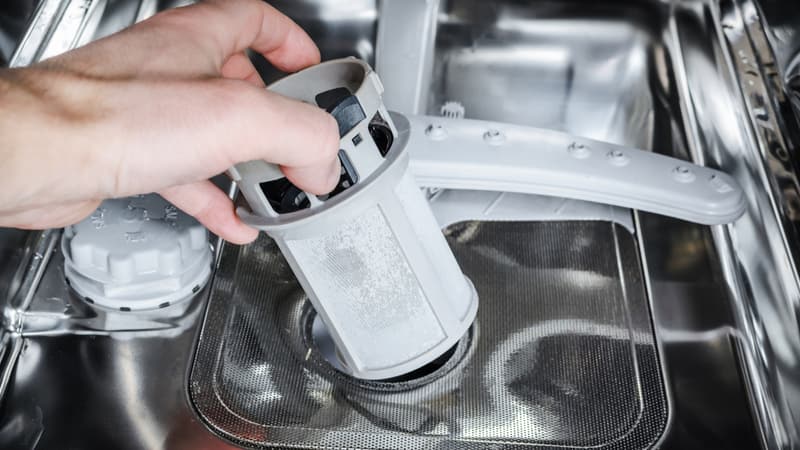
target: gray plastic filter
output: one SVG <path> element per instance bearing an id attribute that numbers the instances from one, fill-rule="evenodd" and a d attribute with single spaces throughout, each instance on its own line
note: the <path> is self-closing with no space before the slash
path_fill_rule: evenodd
<path id="1" fill-rule="evenodd" d="M 340 126 L 342 173 L 340 184 L 331 195 L 321 198 L 300 191 L 288 182 L 278 168 L 263 161 L 254 161 L 238 165 L 230 171 L 253 211 L 238 211 L 245 222 L 268 233 L 277 243 L 335 342 L 344 369 L 354 376 L 365 379 L 386 379 L 406 374 L 436 359 L 459 341 L 474 320 L 478 304 L 476 290 L 461 271 L 437 224 L 428 204 L 409 171 L 409 156 L 402 145 L 392 145 L 398 133 L 381 101 L 382 87 L 377 77 L 367 64 L 353 58 L 323 63 L 283 79 L 269 87 L 273 91 L 323 107 L 335 116 Z"/>

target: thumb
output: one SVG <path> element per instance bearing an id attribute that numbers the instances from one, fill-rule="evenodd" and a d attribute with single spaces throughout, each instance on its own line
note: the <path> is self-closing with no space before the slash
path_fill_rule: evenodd
<path id="1" fill-rule="evenodd" d="M 194 217 L 213 233 L 234 244 L 244 244 L 254 241 L 258 234 L 258 230 L 245 225 L 235 213 L 233 204 L 228 196 L 210 181 L 205 180 L 199 182 L 169 187 L 159 191 L 160 195 L 186 213 Z"/>

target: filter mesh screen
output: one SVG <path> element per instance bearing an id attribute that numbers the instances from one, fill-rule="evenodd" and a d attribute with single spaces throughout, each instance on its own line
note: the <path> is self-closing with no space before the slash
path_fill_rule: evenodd
<path id="1" fill-rule="evenodd" d="M 437 373 L 417 382 L 385 383 L 353 380 L 332 369 L 309 339 L 313 311 L 273 241 L 263 236 L 252 246 L 225 248 L 213 287 L 190 378 L 190 396 L 201 416 L 213 430 L 241 445 L 256 447 L 403 449 L 412 448 L 578 448 L 637 449 L 650 447 L 662 433 L 667 420 L 667 406 L 634 237 L 622 227 L 606 222 L 554 222 L 504 223 L 464 222 L 444 231 L 464 272 L 474 283 L 481 299 L 475 326 L 451 361 Z"/>
<path id="2" fill-rule="evenodd" d="M 286 244 L 305 272 L 306 276 L 319 297 L 329 299 L 328 319 L 339 325 L 341 340 L 354 346 L 364 342 L 373 342 L 374 347 L 366 347 L 357 354 L 363 366 L 370 369 L 389 367 L 394 363 L 412 359 L 446 338 L 407 259 L 380 210 L 373 206 L 356 221 L 348 222 L 327 235 L 301 240 L 289 240 Z M 419 332 L 415 338 L 416 345 L 409 345 L 390 353 L 380 347 L 397 345 L 397 333 L 406 329 L 398 324 L 398 316 L 419 323 Z M 369 308 L 375 299 L 392 304 L 394 308 Z"/>

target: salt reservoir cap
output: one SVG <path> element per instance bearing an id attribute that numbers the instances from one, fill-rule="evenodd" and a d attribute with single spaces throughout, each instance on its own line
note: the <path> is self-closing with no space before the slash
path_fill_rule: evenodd
<path id="1" fill-rule="evenodd" d="M 106 200 L 86 219 L 65 229 L 62 239 L 62 248 L 65 258 L 65 275 L 74 290 L 89 301 L 101 306 L 124 311 L 144 310 L 165 307 L 190 297 L 204 285 L 209 278 L 212 259 L 207 230 L 194 219 L 154 193 L 128 198 Z"/>

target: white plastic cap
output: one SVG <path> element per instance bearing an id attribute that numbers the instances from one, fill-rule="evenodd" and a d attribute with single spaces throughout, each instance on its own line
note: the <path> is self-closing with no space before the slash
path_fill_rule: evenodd
<path id="1" fill-rule="evenodd" d="M 210 275 L 211 255 L 207 230 L 194 219 L 154 193 L 130 198 L 106 200 L 87 218 L 75 225 L 66 228 L 62 240 L 62 247 L 65 257 L 65 276 L 75 291 L 92 303 L 109 308 L 130 311 L 165 307 L 190 297 L 205 284 Z"/>

